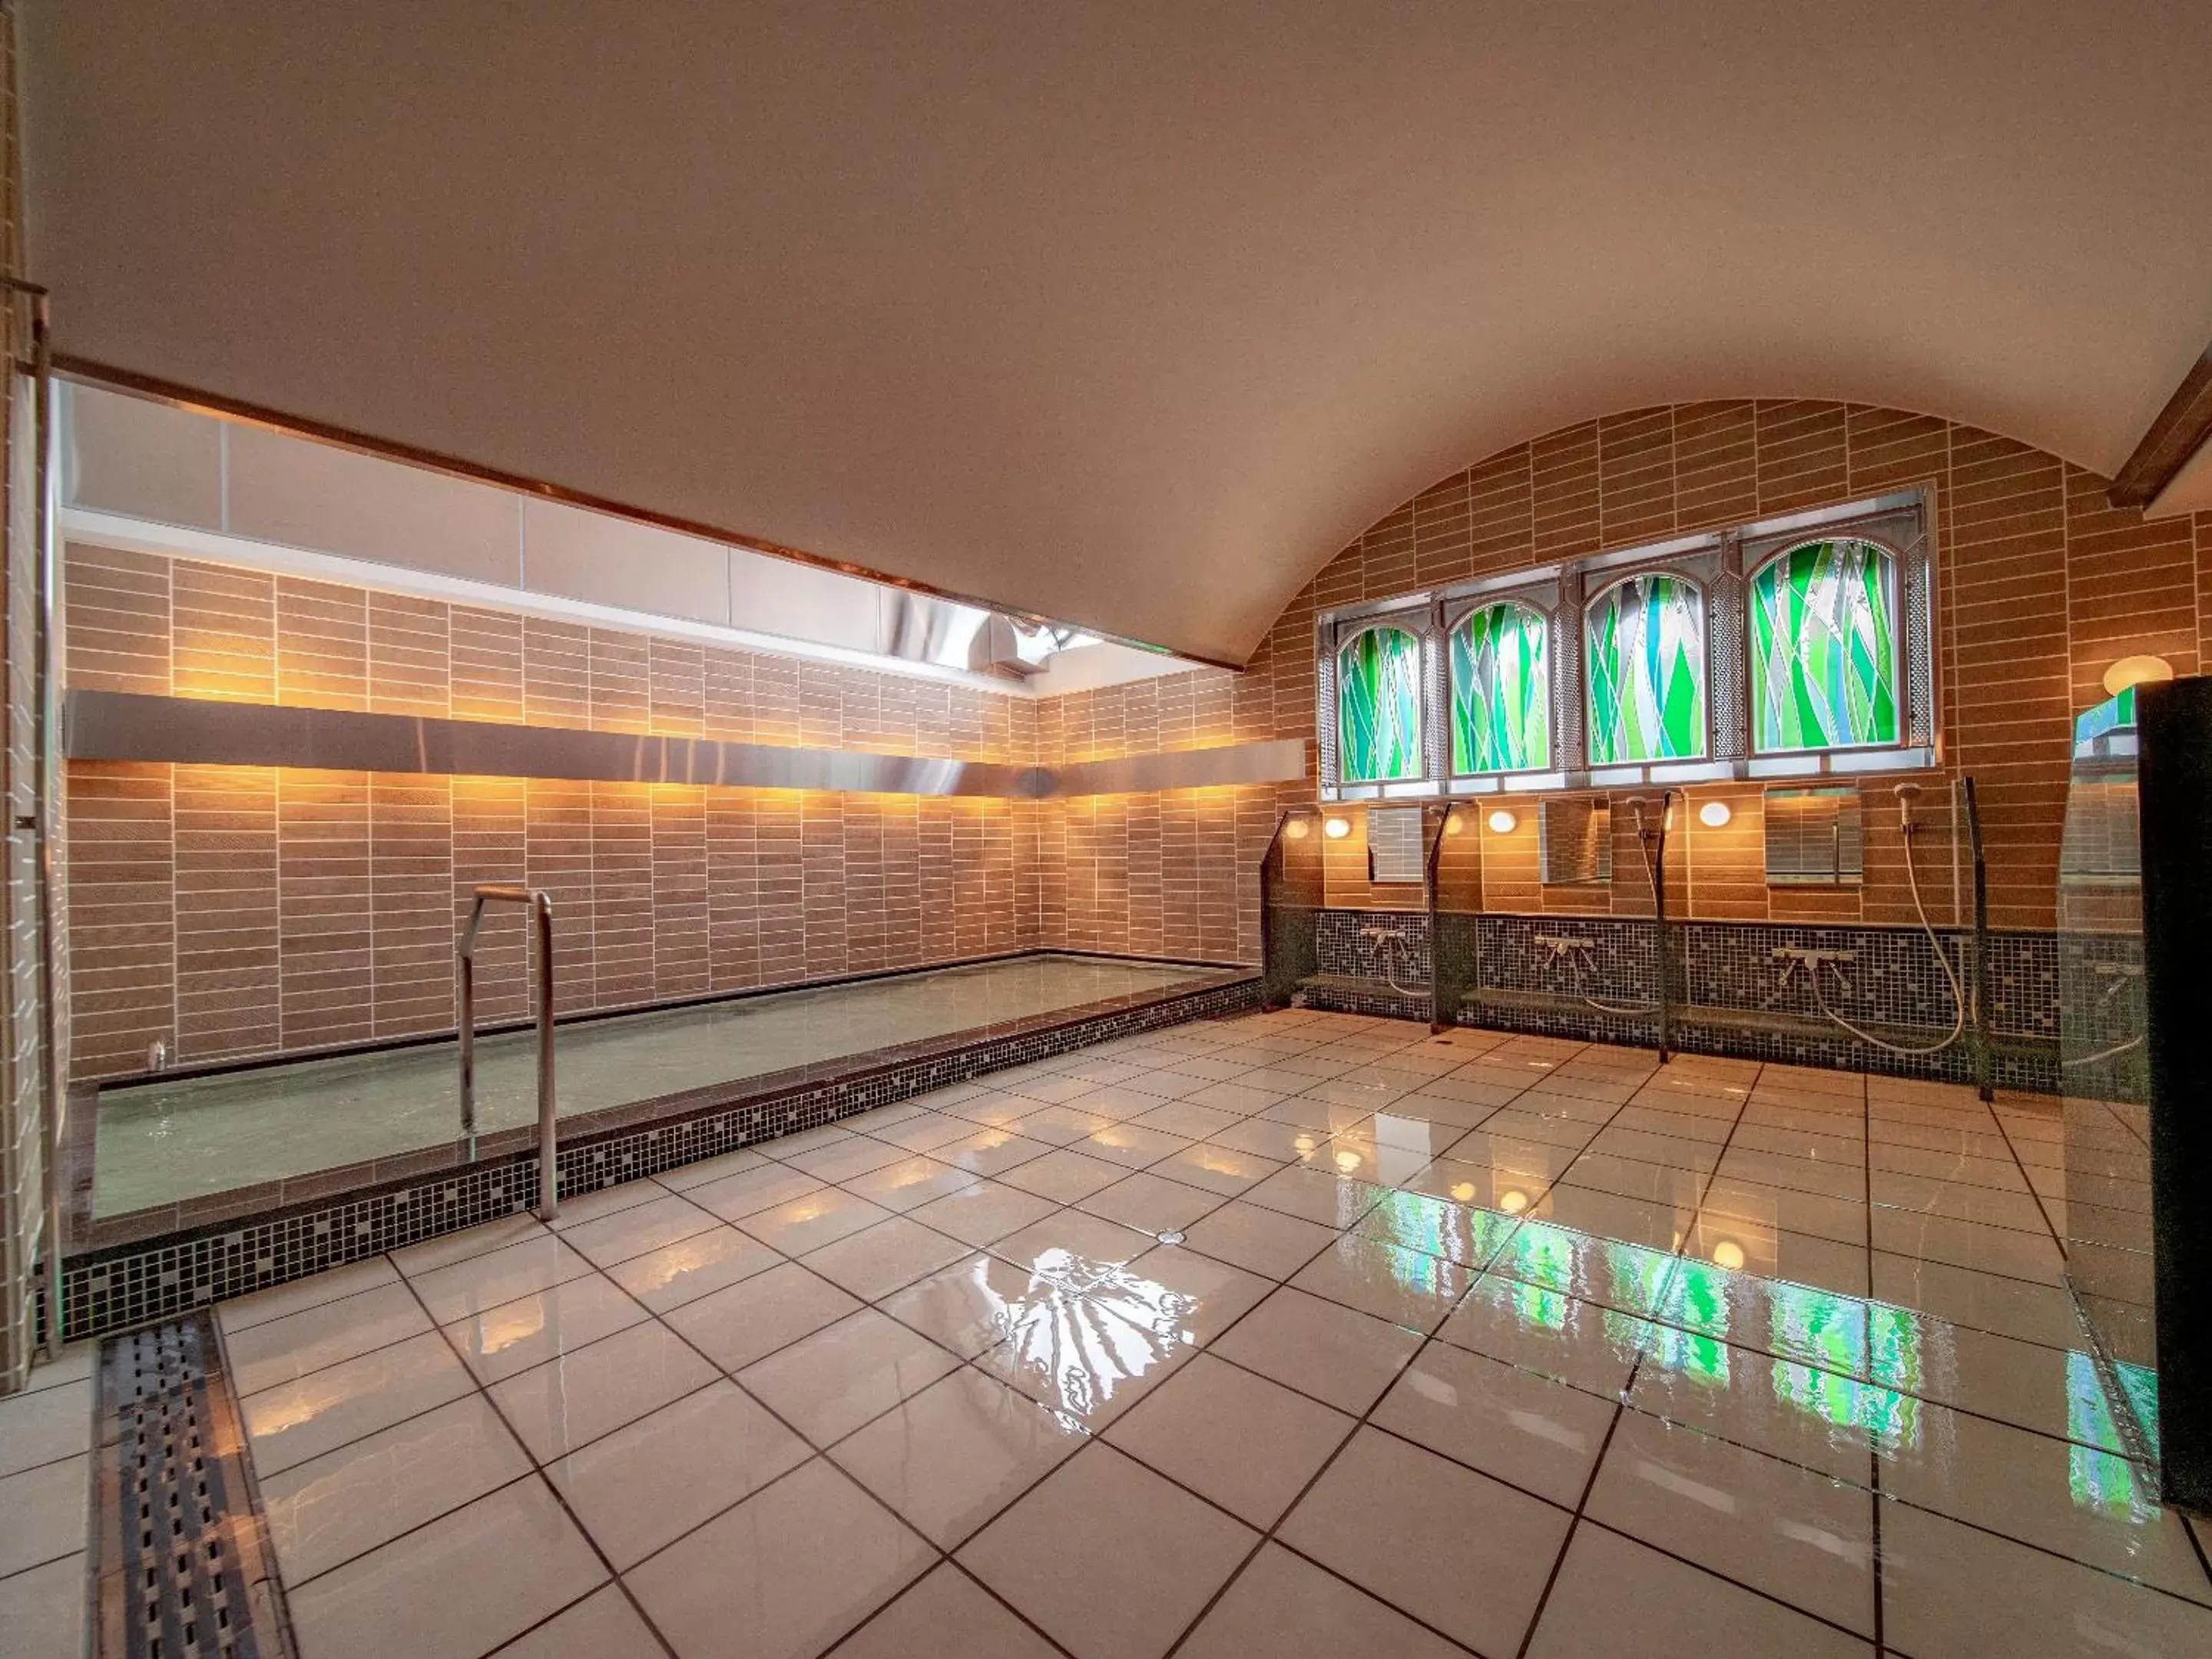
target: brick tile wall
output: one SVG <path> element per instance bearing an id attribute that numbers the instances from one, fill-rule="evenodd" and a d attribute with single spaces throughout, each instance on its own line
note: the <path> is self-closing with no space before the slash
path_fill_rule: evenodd
<path id="1" fill-rule="evenodd" d="M 2212 516 L 2157 526 L 2104 506 L 2104 479 L 2003 438 L 1910 412 L 1804 401 L 1731 401 L 1634 410 L 1577 425 L 1495 454 L 1419 493 L 1328 562 L 1284 610 L 1243 676 L 1209 669 L 1037 702 L 635 635 L 81 548 L 70 553 L 70 673 L 76 684 L 989 759 L 1077 760 L 1314 733 L 1313 619 L 1322 608 L 1928 483 L 1936 496 L 1944 774 L 1923 795 L 1917 872 L 1938 922 L 1954 914 L 1949 777 L 1971 771 L 1981 790 L 1997 926 L 2050 927 L 2071 718 L 2114 657 L 2149 650 L 2191 673 L 2212 648 Z M 446 1024 L 444 929 L 473 881 L 524 878 L 551 888 L 562 909 L 562 1001 L 568 1008 L 716 991 L 1031 945 L 1251 961 L 1260 953 L 1256 866 L 1281 809 L 1312 800 L 1310 783 L 1015 804 L 471 779 L 375 781 L 290 772 L 229 797 L 162 768 L 71 768 L 70 806 L 86 847 L 76 884 L 80 1072 L 126 1069 L 191 1012 L 194 1041 L 251 1052 Z M 1913 916 L 1888 789 L 1869 781 L 1865 886 L 1844 891 L 1766 887 L 1759 789 L 1737 784 L 1695 790 L 1669 841 L 1670 908 L 1714 921 L 1907 922 Z M 1542 888 L 1537 882 L 1533 801 L 1508 836 L 1473 823 L 1453 860 L 1458 887 L 1490 910 L 1648 915 L 1650 887 L 1628 815 L 1617 814 L 1610 889 Z M 523 1012 L 521 919 L 505 915 L 488 935 L 483 989 L 487 1018 Z M 1367 885 L 1362 835 L 1327 846 L 1331 904 L 1401 908 L 1407 890 Z M 193 860 L 228 836 L 274 901 L 251 904 Z M 263 974 L 273 937 L 279 989 L 225 1000 L 222 973 Z M 1693 809 L 1717 795 L 1733 808 L 1727 827 L 1704 826 Z"/>
<path id="2" fill-rule="evenodd" d="M 556 899 L 558 1004 L 579 1011 L 1023 949 L 1041 942 L 1039 806 L 1024 803 L 475 777 L 414 777 L 309 770 L 76 763 L 68 771 L 69 811 L 84 854 L 72 868 L 76 1074 L 89 1078 L 139 1068 L 156 1040 L 184 1062 L 257 1055 L 451 1027 L 453 938 L 477 882 L 526 880 Z M 312 581 L 85 546 L 69 551 L 69 683 L 77 686 L 353 709 L 1021 762 L 1038 757 L 1037 703 L 1028 699 Z M 525 919 L 506 909 L 488 917 L 478 969 L 482 1018 L 527 1015 Z M 1221 729 L 1228 697 L 1178 690 L 1152 708 L 1173 732 Z M 1176 847 L 1177 870 L 1207 869 L 1196 823 Z M 1187 939 L 1156 920 L 1141 937 Z"/>
<path id="3" fill-rule="evenodd" d="M 2051 927 L 2072 713 L 2101 697 L 2100 673 L 2115 658 L 2145 651 L 2166 657 L 2184 674 L 2212 659 L 2212 514 L 2153 525 L 2104 504 L 2105 479 L 2004 438 L 1919 414 L 1811 401 L 1735 401 L 1638 410 L 1578 424 L 1487 457 L 1389 513 L 1322 568 L 1285 611 L 1241 678 L 1205 672 L 1064 700 L 1066 752 L 1090 757 L 1143 747 L 1146 706 L 1224 685 L 1236 738 L 1314 736 L 1313 625 L 1320 609 L 1854 499 L 1914 483 L 1934 487 L 1940 567 L 1938 659 L 1946 766 L 1916 808 L 1927 824 L 1915 866 L 1935 919 L 1948 921 L 1954 899 L 1949 780 L 1963 770 L 1976 777 L 1990 862 L 1993 920 L 2001 927 Z M 1909 922 L 1914 915 L 1887 783 L 1869 781 L 1866 884 L 1846 891 L 1765 887 L 1759 789 L 1736 784 L 1696 789 L 1670 838 L 1670 908 L 1716 921 Z M 1076 942 L 1148 937 L 1142 860 L 1130 860 L 1150 831 L 1097 811 L 1060 863 L 1048 854 L 1048 933 Z M 1460 884 L 1491 910 L 1649 913 L 1650 887 L 1625 813 L 1615 821 L 1615 880 L 1610 890 L 1539 886 L 1533 801 L 1510 836 L 1474 827 L 1479 870 Z M 1249 902 L 1273 793 L 1240 794 L 1237 854 L 1176 884 L 1178 906 L 1222 915 Z M 1328 899 L 1333 905 L 1401 908 L 1407 889 L 1368 886 L 1361 833 L 1328 847 Z M 1733 820 L 1718 830 L 1697 822 L 1693 809 L 1715 795 L 1729 802 Z M 1051 885 L 1064 880 L 1071 896 L 1065 922 L 1052 908 Z M 1126 930 L 1110 918 L 1127 884 L 1131 899 Z M 1256 933 L 1240 924 L 1238 954 L 1256 953 Z M 1312 799 L 1310 789 L 1280 791 L 1281 804 Z"/>

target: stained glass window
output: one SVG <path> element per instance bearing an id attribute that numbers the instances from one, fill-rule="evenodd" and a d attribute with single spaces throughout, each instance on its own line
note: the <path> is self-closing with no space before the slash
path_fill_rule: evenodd
<path id="1" fill-rule="evenodd" d="M 2085 711 L 2075 720 L 2075 742 L 2077 746 L 2087 745 L 2117 731 L 2132 729 L 2136 723 L 2136 689 L 2133 685 Z"/>
<path id="2" fill-rule="evenodd" d="M 1529 605 L 1508 600 L 1475 611 L 1461 621 L 1449 635 L 1452 768 L 1459 775 L 1541 769 L 1550 764 L 1549 721 L 1550 697 L 1547 618 Z"/>
<path id="3" fill-rule="evenodd" d="M 1417 778 L 1422 771 L 1420 733 L 1420 646 L 1415 635 L 1402 629 L 1380 625 L 1362 631 L 1340 649 L 1338 658 L 1338 733 L 1341 779 L 1347 783 Z"/>
<path id="4" fill-rule="evenodd" d="M 1706 731 L 1703 593 L 1692 581 L 1663 573 L 1645 573 L 1619 583 L 1599 596 L 1585 615 L 1589 761 L 1595 766 L 1700 757 L 1706 751 Z"/>
<path id="5" fill-rule="evenodd" d="M 1754 750 L 1767 753 L 1885 744 L 1899 741 L 1893 623 L 1894 558 L 1884 548 L 1859 538 L 1802 543 L 1762 566 L 1750 581 L 1750 665 Z"/>

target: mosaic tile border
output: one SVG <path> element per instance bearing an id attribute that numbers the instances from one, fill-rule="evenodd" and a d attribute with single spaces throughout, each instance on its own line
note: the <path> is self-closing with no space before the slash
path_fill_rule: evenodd
<path id="1" fill-rule="evenodd" d="M 1831 1026 L 1801 972 L 1784 984 L 1773 952 L 1780 946 L 1853 951 L 1844 982 L 1824 981 L 1826 1001 L 1846 1018 L 1910 1047 L 1940 1036 L 1948 1024 L 1929 1024 L 1928 1010 L 1950 1007 L 1950 987 L 1922 930 L 1908 926 L 1690 921 L 1670 924 L 1674 1043 L 1681 1051 L 1954 1081 L 1972 1080 L 1972 1056 L 1964 1043 L 1934 1056 L 1898 1056 Z M 1654 1016 L 1590 1008 L 1583 996 L 1629 1004 L 1649 999 L 1656 975 L 1656 933 L 1649 918 L 1448 912 L 1438 917 L 1432 942 L 1428 918 L 1418 912 L 1343 909 L 1322 912 L 1315 924 L 1321 972 L 1304 981 L 1297 998 L 1305 1006 L 1425 1019 L 1430 1008 L 1389 991 L 1374 944 L 1359 933 L 1376 922 L 1401 928 L 1421 961 L 1434 952 L 1448 982 L 1463 991 L 1458 1023 L 1483 1029 L 1646 1046 L 1656 1040 Z M 2057 933 L 2012 931 L 1991 933 L 1992 1082 L 2028 1092 L 2057 1091 L 2062 952 Z M 1971 933 L 1938 927 L 1937 937 L 1964 984 L 1971 956 Z M 1539 937 L 1588 938 L 1594 949 L 1562 957 L 1537 945 Z"/>
<path id="2" fill-rule="evenodd" d="M 1309 978 L 1302 985 L 1295 999 L 1297 1006 L 1330 1012 L 1405 1018 L 1426 1023 L 1432 1019 L 1433 999 L 1425 992 L 1396 992 L 1386 982 L 1358 976 L 1323 974 Z"/>
<path id="3" fill-rule="evenodd" d="M 1678 1009 L 1669 1035 L 1677 1052 L 1965 1084 L 1974 1081 L 1972 1055 L 1963 1042 L 1932 1056 L 1899 1056 L 1867 1044 L 1840 1031 L 1826 1033 L 1802 1030 L 1796 1020 L 1765 1028 L 1696 1018 L 1696 1011 Z M 1510 1002 L 1499 996 L 1462 1009 L 1458 1024 L 1472 1028 L 1644 1047 L 1656 1043 L 1656 1024 L 1654 1017 L 1619 1015 L 1565 1003 Z M 1996 1088 L 2055 1095 L 2060 1084 L 2057 1046 L 2002 1037 L 1990 1050 L 1990 1080 Z M 1882 1032 L 1905 1042 L 1923 1040 L 1918 1029 Z"/>
<path id="4" fill-rule="evenodd" d="M 278 1213 L 175 1233 L 88 1253 L 64 1264 L 65 1340 L 125 1330 L 528 1209 L 536 1200 L 535 1155 L 518 1151 L 428 1178 L 342 1195 Z M 988 1073 L 1138 1033 L 1252 1011 L 1260 1005 L 1261 982 L 1248 970 L 1228 981 L 863 1069 L 851 1074 L 691 1109 L 669 1109 L 657 1121 L 574 1134 L 558 1152 L 558 1192 L 568 1198 L 721 1155 Z"/>
<path id="5" fill-rule="evenodd" d="M 1425 985 L 1431 970 L 1431 924 L 1425 911 L 1332 909 L 1319 912 L 1316 927 L 1318 958 L 1322 973 L 1352 977 L 1382 980 L 1386 968 L 1396 970 L 1405 983 L 1417 980 Z M 1388 928 L 1402 944 L 1393 948 L 1369 933 Z"/>

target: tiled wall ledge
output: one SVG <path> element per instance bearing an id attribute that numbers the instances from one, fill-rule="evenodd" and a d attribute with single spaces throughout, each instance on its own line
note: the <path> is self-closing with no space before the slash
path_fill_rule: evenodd
<path id="1" fill-rule="evenodd" d="M 534 1131 L 517 1130 L 487 1139 L 478 1162 L 456 1165 L 447 1147 L 443 1168 L 284 1203 L 282 1194 L 259 1212 L 117 1236 L 148 1222 L 130 1216 L 101 1224 L 64 1266 L 64 1338 L 72 1340 L 129 1328 L 528 1209 L 535 1200 Z M 741 1149 L 999 1070 L 1150 1030 L 1247 1011 L 1260 1000 L 1257 976 L 1232 969 L 1175 995 L 1136 994 L 1008 1024 L 875 1052 L 830 1066 L 781 1073 L 565 1121 L 558 1161 L 558 1193 L 570 1198 Z"/>

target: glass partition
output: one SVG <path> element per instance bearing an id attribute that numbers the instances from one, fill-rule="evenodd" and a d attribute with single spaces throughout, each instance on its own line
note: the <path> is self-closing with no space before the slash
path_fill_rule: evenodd
<path id="1" fill-rule="evenodd" d="M 2150 1086 L 2135 692 L 2131 690 L 2083 713 L 2075 722 L 2057 893 L 2062 1090 L 2065 1124 L 2065 1224 L 2069 1278 L 2098 1350 L 2122 1375 L 2118 1395 L 2130 1401 L 2146 1441 L 2156 1436 L 2156 1413 L 2149 1398 L 2156 1359 L 2151 1206 Z"/>
<path id="2" fill-rule="evenodd" d="M 1431 919 L 1434 1025 L 1440 1029 L 1455 1024 L 1465 998 L 1480 981 L 1477 921 L 1482 908 L 1481 856 L 1477 807 L 1461 805 L 1448 809 L 1442 827 L 1442 839 L 1436 846 L 1431 898 Z"/>
<path id="3" fill-rule="evenodd" d="M 1312 809 L 1296 809 L 1284 815 L 1262 862 L 1261 875 L 1264 997 L 1268 1007 L 1287 1006 L 1300 983 L 1319 972 L 1319 920 L 1325 904 L 1322 820 Z"/>

